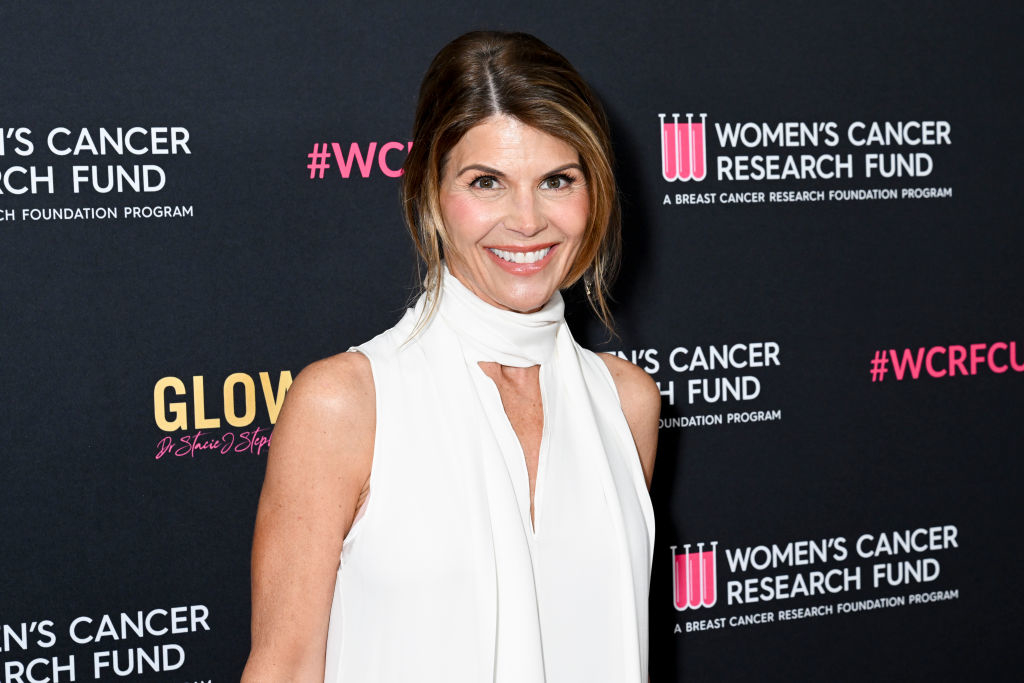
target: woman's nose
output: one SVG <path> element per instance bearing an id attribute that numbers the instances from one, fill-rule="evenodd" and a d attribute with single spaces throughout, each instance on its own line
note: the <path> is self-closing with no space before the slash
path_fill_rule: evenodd
<path id="1" fill-rule="evenodd" d="M 543 214 L 541 203 L 531 189 L 524 189 L 513 194 L 510 198 L 510 205 L 505 220 L 506 227 L 511 230 L 530 238 L 545 228 L 547 224 Z"/>

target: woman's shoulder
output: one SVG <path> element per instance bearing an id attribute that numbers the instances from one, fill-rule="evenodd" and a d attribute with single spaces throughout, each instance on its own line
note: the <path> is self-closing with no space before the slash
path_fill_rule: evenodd
<path id="1" fill-rule="evenodd" d="M 312 362 L 299 373 L 289 390 L 289 396 L 294 390 L 304 402 L 323 403 L 324 407 L 353 408 L 352 403 L 364 403 L 368 397 L 372 399 L 374 394 L 374 378 L 369 359 L 366 355 L 353 350 L 335 354 Z"/>
<path id="2" fill-rule="evenodd" d="M 301 371 L 289 388 L 285 405 L 292 408 L 293 413 L 297 409 L 307 409 L 322 413 L 367 413 L 372 415 L 375 399 L 373 376 L 370 361 L 364 354 L 350 351 L 341 353 L 313 362 Z"/>
<path id="3" fill-rule="evenodd" d="M 613 353 L 598 353 L 597 355 L 604 363 L 609 372 L 621 399 L 629 398 L 631 403 L 637 403 L 639 407 L 645 407 L 649 410 L 660 410 L 660 403 L 663 394 L 658 393 L 657 386 L 652 378 L 642 369 L 625 358 L 619 357 Z"/>
<path id="4" fill-rule="evenodd" d="M 613 354 L 601 353 L 597 356 L 604 362 L 614 382 L 622 408 L 638 451 L 647 484 L 650 485 L 656 450 L 658 426 L 661 407 L 661 396 L 658 386 L 650 375 L 638 366 Z"/>
<path id="5" fill-rule="evenodd" d="M 660 413 L 660 395 L 658 387 L 652 377 L 640 367 L 614 354 L 608 353 L 598 353 L 597 356 L 602 360 L 609 371 L 614 382 L 624 409 L 628 408 L 643 413 Z"/>

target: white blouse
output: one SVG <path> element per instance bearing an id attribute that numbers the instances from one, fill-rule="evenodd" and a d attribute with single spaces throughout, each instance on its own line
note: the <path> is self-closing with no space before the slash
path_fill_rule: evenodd
<path id="1" fill-rule="evenodd" d="M 331 683 L 481 683 L 583 682 L 646 683 L 648 662 L 648 595 L 654 534 L 653 514 L 638 455 L 612 379 L 602 359 L 575 343 L 564 321 L 562 297 L 557 293 L 540 312 L 523 314 L 500 310 L 480 300 L 445 270 L 437 314 L 413 337 L 427 300 L 425 294 L 396 326 L 356 349 L 370 359 L 376 391 L 377 425 L 368 497 L 344 542 L 330 618 L 325 680 Z M 525 368 L 539 363 L 544 419 L 534 502 L 536 524 L 531 523 L 529 483 L 523 451 L 504 411 L 496 385 L 478 367 L 481 360 Z"/>

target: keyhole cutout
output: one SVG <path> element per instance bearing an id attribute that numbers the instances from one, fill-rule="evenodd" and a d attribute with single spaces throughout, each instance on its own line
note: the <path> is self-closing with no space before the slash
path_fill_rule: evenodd
<path id="1" fill-rule="evenodd" d="M 504 366 L 494 362 L 479 362 L 480 368 L 496 385 L 507 418 L 520 443 L 525 460 L 529 483 L 530 509 L 531 523 L 536 530 L 534 503 L 541 441 L 543 433 L 544 417 L 540 386 L 540 365 L 525 368 Z"/>

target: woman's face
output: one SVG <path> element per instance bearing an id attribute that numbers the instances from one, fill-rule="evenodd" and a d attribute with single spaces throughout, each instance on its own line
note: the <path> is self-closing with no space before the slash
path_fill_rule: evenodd
<path id="1" fill-rule="evenodd" d="M 502 309 L 528 313 L 540 309 L 562 284 L 581 246 L 589 211 L 589 196 L 578 153 L 565 142 L 510 117 L 496 114 L 468 131 L 450 151 L 443 167 L 439 204 L 452 247 L 446 253 L 446 261 L 453 275 L 484 301 Z"/>

